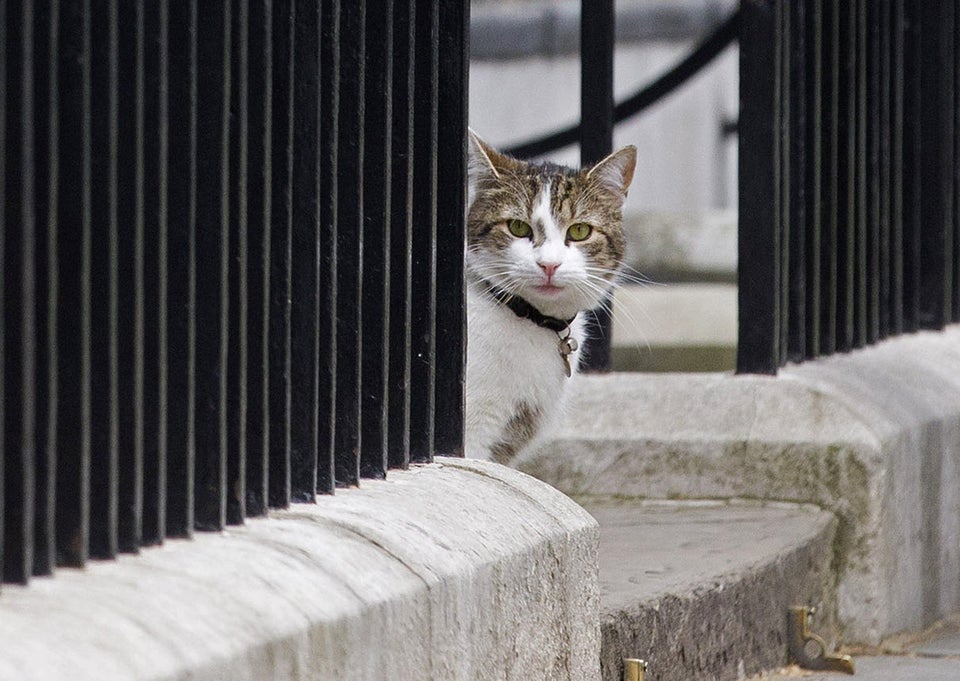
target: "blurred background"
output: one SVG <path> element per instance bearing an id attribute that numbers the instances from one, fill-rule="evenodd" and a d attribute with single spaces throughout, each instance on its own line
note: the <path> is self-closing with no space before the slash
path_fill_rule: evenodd
<path id="1" fill-rule="evenodd" d="M 615 370 L 666 371 L 704 371 L 733 370 L 736 350 L 736 226 L 738 75 L 738 51 L 734 44 L 671 94 L 615 128 L 614 147 L 633 143 L 638 149 L 638 164 L 625 209 L 624 226 L 628 236 L 628 274 L 648 282 L 625 283 L 615 298 L 612 363 Z M 470 125 L 481 137 L 498 148 L 507 148 L 577 122 L 580 115 L 579 0 L 473 0 L 471 8 Z M 736 8 L 736 0 L 617 0 L 614 84 L 617 103 L 641 89 L 681 60 Z M 544 158 L 576 167 L 580 163 L 579 148 L 573 144 Z"/>

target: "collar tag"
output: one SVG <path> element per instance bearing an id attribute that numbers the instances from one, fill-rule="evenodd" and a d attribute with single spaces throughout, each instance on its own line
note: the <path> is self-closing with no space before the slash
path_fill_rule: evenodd
<path id="1" fill-rule="evenodd" d="M 572 374 L 570 359 L 570 355 L 578 349 L 578 342 L 571 335 L 568 327 L 566 336 L 560 336 L 558 347 L 560 356 L 563 362 L 565 374 L 569 378 Z"/>

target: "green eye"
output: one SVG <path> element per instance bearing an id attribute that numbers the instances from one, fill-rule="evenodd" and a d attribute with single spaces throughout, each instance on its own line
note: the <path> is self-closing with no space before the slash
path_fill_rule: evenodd
<path id="1" fill-rule="evenodd" d="M 518 238 L 529 238 L 532 234 L 532 230 L 529 224 L 521 220 L 516 219 L 512 219 L 507 222 L 508 229 L 512 235 Z"/>
<path id="2" fill-rule="evenodd" d="M 592 226 L 585 223 L 575 223 L 568 228 L 567 233 L 567 238 L 571 241 L 582 241 L 588 238 L 592 232 Z"/>

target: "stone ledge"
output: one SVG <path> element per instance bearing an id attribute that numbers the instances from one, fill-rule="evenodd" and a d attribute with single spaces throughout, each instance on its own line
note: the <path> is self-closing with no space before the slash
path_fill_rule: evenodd
<path id="1" fill-rule="evenodd" d="M 604 681 L 619 681 L 623 678 L 622 659 L 637 656 L 650 662 L 649 681 L 726 681 L 786 663 L 786 610 L 794 604 L 818 605 L 816 632 L 825 636 L 835 632 L 835 577 L 831 568 L 836 519 L 831 514 L 809 505 L 740 501 L 647 501 L 625 498 L 579 498 L 601 527 L 600 562 L 602 649 L 601 664 Z"/>
<path id="2" fill-rule="evenodd" d="M 222 679 L 260 681 L 287 679 L 435 679 L 439 681 L 511 678 L 599 679 L 598 587 L 596 570 L 598 531 L 595 521 L 575 503 L 542 483 L 491 463 L 438 458 L 437 463 L 390 473 L 387 481 L 364 481 L 362 488 L 345 490 L 218 534 L 198 534 L 193 541 L 176 541 L 113 561 L 95 562 L 82 571 L 64 569 L 25 588 L 5 585 L 0 601 L 0 678 L 13 680 Z"/>
<path id="3" fill-rule="evenodd" d="M 940 332 L 926 332 L 885 341 L 874 347 L 782 369 L 778 377 L 689 374 L 660 375 L 624 374 L 579 377 L 573 400 L 580 405 L 556 437 L 515 464 L 570 495 L 622 495 L 656 498 L 716 498 L 743 497 L 814 503 L 835 513 L 840 520 L 835 557 L 839 578 L 839 617 L 846 640 L 871 644 L 897 631 L 919 629 L 960 608 L 960 460 L 960 326 Z"/>

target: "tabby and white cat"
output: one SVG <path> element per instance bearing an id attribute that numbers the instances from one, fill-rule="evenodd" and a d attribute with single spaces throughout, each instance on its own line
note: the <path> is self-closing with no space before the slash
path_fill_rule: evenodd
<path id="1" fill-rule="evenodd" d="M 469 143 L 469 193 L 466 213 L 468 240 L 466 267 L 468 327 L 466 418 L 466 456 L 506 463 L 537 437 L 562 410 L 563 397 L 571 375 L 575 374 L 584 337 L 584 313 L 599 306 L 615 284 L 626 244 L 621 225 L 623 203 L 635 169 L 636 149 L 627 145 L 592 167 L 579 171 L 548 163 L 525 163 L 495 151 L 471 131 Z"/>

